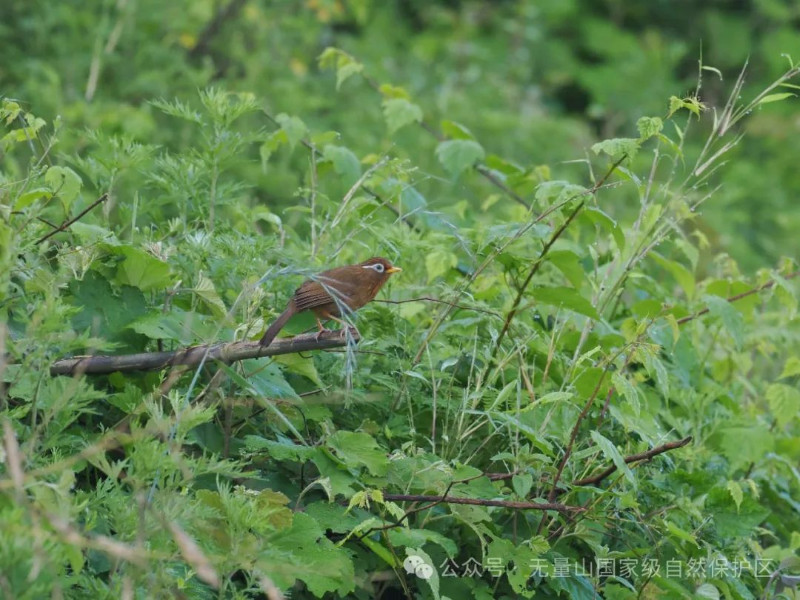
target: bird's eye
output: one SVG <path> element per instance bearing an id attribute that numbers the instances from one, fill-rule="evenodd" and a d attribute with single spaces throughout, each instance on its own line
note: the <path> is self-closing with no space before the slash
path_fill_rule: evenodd
<path id="1" fill-rule="evenodd" d="M 373 265 L 374 270 L 378 273 L 383 273 L 385 270 L 384 265 L 380 263 Z"/>

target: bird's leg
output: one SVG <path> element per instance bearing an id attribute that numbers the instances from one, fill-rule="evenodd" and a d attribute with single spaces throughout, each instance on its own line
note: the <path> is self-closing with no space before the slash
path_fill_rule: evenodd
<path id="1" fill-rule="evenodd" d="M 318 331 L 315 336 L 315 341 L 319 341 L 321 335 L 327 331 L 328 331 L 323 325 L 323 324 L 319 317 L 315 315 L 316 323 L 317 323 Z"/>
<path id="2" fill-rule="evenodd" d="M 341 325 L 343 330 L 351 329 L 355 331 L 356 335 L 360 336 L 358 329 L 353 325 L 341 319 L 335 317 L 331 315 L 328 315 L 331 319 L 337 322 Z"/>

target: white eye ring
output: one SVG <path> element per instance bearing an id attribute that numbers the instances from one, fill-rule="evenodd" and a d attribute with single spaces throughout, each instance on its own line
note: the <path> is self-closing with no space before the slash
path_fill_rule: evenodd
<path id="1" fill-rule="evenodd" d="M 378 273 L 384 273 L 385 269 L 384 265 L 380 263 L 375 263 L 377 264 L 369 265 L 365 265 L 363 268 L 376 270 L 375 271 Z"/>

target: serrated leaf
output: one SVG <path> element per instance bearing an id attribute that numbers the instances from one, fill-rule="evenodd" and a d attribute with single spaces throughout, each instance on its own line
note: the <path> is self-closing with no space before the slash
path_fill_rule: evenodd
<path id="1" fill-rule="evenodd" d="M 361 174 L 361 165 L 359 160 L 353 152 L 346 147 L 331 145 L 326 145 L 323 151 L 323 158 L 331 162 L 336 173 L 340 175 L 346 185 L 351 185 L 357 181 Z"/>
<path id="2" fill-rule="evenodd" d="M 738 511 L 742 502 L 743 498 L 743 491 L 741 487 L 738 482 L 731 480 L 727 482 L 727 489 L 736 505 Z"/>
<path id="3" fill-rule="evenodd" d="M 273 361 L 281 365 L 289 371 L 305 377 L 312 381 L 316 385 L 321 388 L 325 387 L 317 371 L 316 367 L 312 358 L 304 356 L 299 353 L 290 353 L 271 357 Z"/>
<path id="4" fill-rule="evenodd" d="M 766 392 L 766 398 L 770 406 L 770 410 L 776 421 L 778 427 L 782 428 L 795 418 L 800 412 L 800 391 L 796 387 L 777 383 L 769 386 Z"/>
<path id="5" fill-rule="evenodd" d="M 640 411 L 640 406 L 639 393 L 635 385 L 626 377 L 622 373 L 615 371 L 612 375 L 612 383 L 617 392 L 623 397 L 632 408 L 635 415 L 639 417 Z"/>
<path id="6" fill-rule="evenodd" d="M 423 117 L 422 109 L 417 105 L 402 98 L 391 98 L 383 101 L 382 106 L 385 119 L 390 133 L 392 134 L 408 124 L 421 122 Z"/>
<path id="7" fill-rule="evenodd" d="M 335 68 L 336 72 L 336 89 L 339 90 L 344 82 L 352 76 L 363 71 L 363 64 L 359 63 L 351 56 L 345 52 L 336 48 L 329 47 L 323 51 L 318 60 L 321 68 Z"/>
<path id="8" fill-rule="evenodd" d="M 290 116 L 284 113 L 277 115 L 275 119 L 279 122 L 281 129 L 286 133 L 286 140 L 291 149 L 292 149 L 308 135 L 308 128 L 304 122 L 299 118 L 295 116 Z"/>
<path id="9" fill-rule="evenodd" d="M 657 117 L 641 117 L 637 122 L 637 126 L 640 136 L 639 140 L 643 141 L 660 133 L 663 128 L 663 121 Z"/>
<path id="10" fill-rule="evenodd" d="M 783 370 L 779 378 L 779 379 L 783 379 L 789 377 L 800 375 L 800 357 L 790 356 L 787 360 L 783 368 Z"/>
<path id="11" fill-rule="evenodd" d="M 639 140 L 632 138 L 614 138 L 601 141 L 591 146 L 591 150 L 596 154 L 604 153 L 609 156 L 612 160 L 618 160 L 624 156 L 630 161 L 635 156 L 639 149 Z"/>
<path id="12" fill-rule="evenodd" d="M 534 299 L 538 302 L 563 308 L 579 313 L 594 319 L 599 319 L 599 316 L 594 306 L 576 290 L 572 288 L 562 287 L 537 287 L 533 292 Z"/>
<path id="13" fill-rule="evenodd" d="M 721 320 L 725 328 L 731 335 L 737 348 L 741 348 L 744 342 L 744 321 L 740 312 L 729 302 L 724 298 L 712 295 L 705 295 L 703 299 L 708 308 L 710 313 Z"/>
<path id="14" fill-rule="evenodd" d="M 198 274 L 198 280 L 193 289 L 196 294 L 201 298 L 215 316 L 220 317 L 224 316 L 227 312 L 227 308 L 218 293 L 212 281 L 201 272 Z"/>
<path id="15" fill-rule="evenodd" d="M 636 481 L 631 470 L 625 462 L 623 456 L 612 442 L 597 431 L 592 431 L 590 435 L 595 442 L 600 448 L 605 457 L 611 460 L 620 472 L 624 475 L 631 485 L 636 485 Z"/>
<path id="16" fill-rule="evenodd" d="M 49 168 L 46 173 L 44 178 L 45 182 L 55 195 L 61 199 L 65 207 L 69 207 L 80 191 L 82 186 L 82 181 L 79 175 L 69 167 L 54 166 Z"/>
<path id="17" fill-rule="evenodd" d="M 485 157 L 485 152 L 482 146 L 478 143 L 472 140 L 449 140 L 439 143 L 436 149 L 436 156 L 445 169 L 454 177 L 473 166 Z"/>
<path id="18" fill-rule="evenodd" d="M 339 430 L 327 439 L 327 445 L 334 450 L 339 458 L 348 466 L 364 465 L 372 475 L 383 476 L 387 474 L 389 463 L 386 451 L 378 446 L 377 442 L 369 434 L 361 432 L 354 432 Z"/>
<path id="19" fill-rule="evenodd" d="M 140 249 L 125 245 L 114 248 L 114 253 L 125 257 L 118 267 L 116 280 L 119 284 L 132 286 L 144 291 L 150 291 L 164 289 L 171 283 L 170 268 L 168 264 Z"/>

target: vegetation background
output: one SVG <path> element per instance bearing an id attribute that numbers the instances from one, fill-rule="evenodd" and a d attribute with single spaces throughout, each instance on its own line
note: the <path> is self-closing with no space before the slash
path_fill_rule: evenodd
<path id="1" fill-rule="evenodd" d="M 797 318 L 797 257 L 800 250 L 800 113 L 797 106 L 800 9 L 793 0 L 620 2 L 616 0 L 504 1 L 248 0 L 6 0 L 0 7 L 0 558 L 0 598 L 717 598 L 798 597 L 800 532 L 800 324 Z M 404 269 L 356 319 L 362 339 L 356 348 L 159 372 L 51 378 L 49 365 L 72 354 L 122 354 L 255 338 L 279 312 L 304 274 L 383 255 Z M 312 319 L 296 318 L 285 333 L 307 330 Z"/>

